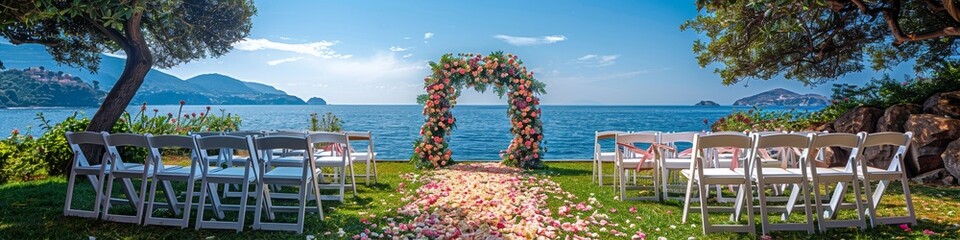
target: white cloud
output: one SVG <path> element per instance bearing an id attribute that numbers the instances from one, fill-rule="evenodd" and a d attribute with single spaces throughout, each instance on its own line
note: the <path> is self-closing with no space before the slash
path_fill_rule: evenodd
<path id="1" fill-rule="evenodd" d="M 401 47 L 391 46 L 389 49 L 390 51 L 395 52 L 399 52 L 406 51 L 412 48 L 413 47 L 409 47 L 405 48 Z"/>
<path id="2" fill-rule="evenodd" d="M 268 50 L 273 50 L 291 52 L 309 55 L 322 58 L 328 58 L 347 59 L 353 56 L 338 53 L 331 48 L 332 46 L 337 44 L 339 42 L 331 41 L 322 41 L 297 44 L 276 42 L 265 39 L 245 39 L 234 44 L 233 47 L 239 50 L 247 51 Z"/>
<path id="3" fill-rule="evenodd" d="M 401 57 L 403 58 L 409 58 L 415 55 L 411 53 L 412 54 L 406 54 Z"/>
<path id="4" fill-rule="evenodd" d="M 426 32 L 424 35 L 424 40 L 426 40 L 431 39 L 434 35 L 434 33 L 430 32 Z"/>
<path id="5" fill-rule="evenodd" d="M 403 37 L 404 40 L 409 40 L 412 38 L 408 36 L 407 37 Z"/>
<path id="6" fill-rule="evenodd" d="M 511 45 L 518 46 L 530 46 L 535 45 L 550 44 L 566 40 L 566 37 L 562 35 L 555 35 L 536 37 L 523 37 L 519 36 L 499 35 L 495 35 L 494 38 L 499 39 Z"/>
<path id="7" fill-rule="evenodd" d="M 609 66 L 615 64 L 620 55 L 603 55 L 590 54 L 577 58 L 577 64 L 582 64 L 589 67 L 602 67 Z"/>
<path id="8" fill-rule="evenodd" d="M 302 57 L 292 57 L 290 58 L 286 58 L 269 61 L 267 63 L 268 65 L 273 66 L 278 65 L 284 63 L 296 61 L 303 59 Z"/>

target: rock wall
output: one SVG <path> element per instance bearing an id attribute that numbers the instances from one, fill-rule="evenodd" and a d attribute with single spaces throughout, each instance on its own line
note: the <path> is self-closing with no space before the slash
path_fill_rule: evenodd
<path id="1" fill-rule="evenodd" d="M 811 126 L 811 130 L 849 133 L 866 132 L 913 132 L 912 144 L 905 157 L 904 162 L 909 177 L 918 182 L 938 182 L 948 184 L 956 184 L 960 176 L 960 126 L 960 91 L 935 94 L 927 99 L 922 106 L 914 104 L 901 104 L 882 109 L 871 107 L 858 107 L 844 114 L 832 123 Z M 872 147 L 863 149 L 863 157 L 870 166 L 881 168 L 888 167 L 896 150 L 892 147 Z M 825 162 L 832 166 L 841 166 L 845 164 L 847 154 L 832 148 Z"/>

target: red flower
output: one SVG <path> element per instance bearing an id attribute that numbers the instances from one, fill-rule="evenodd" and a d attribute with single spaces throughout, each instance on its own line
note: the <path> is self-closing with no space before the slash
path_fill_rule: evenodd
<path id="1" fill-rule="evenodd" d="M 20 131 L 16 128 L 15 128 L 11 131 L 11 135 L 15 135 L 13 136 L 19 135 Z"/>
<path id="2" fill-rule="evenodd" d="M 206 110 L 209 111 L 211 110 L 211 107 L 210 106 L 206 106 Z"/>
<path id="3" fill-rule="evenodd" d="M 147 107 L 146 103 L 144 102 L 141 107 L 141 111 L 145 111 Z"/>
<path id="4" fill-rule="evenodd" d="M 179 103 L 181 105 L 185 105 L 185 100 L 180 100 Z"/>

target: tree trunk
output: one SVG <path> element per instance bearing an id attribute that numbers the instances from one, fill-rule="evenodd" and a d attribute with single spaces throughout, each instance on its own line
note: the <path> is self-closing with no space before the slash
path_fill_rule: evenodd
<path id="1" fill-rule="evenodd" d="M 116 83 L 109 92 L 104 101 L 96 112 L 86 130 L 98 132 L 103 131 L 110 132 L 129 104 L 142 84 L 146 75 L 152 67 L 153 61 L 149 48 L 141 34 L 128 34 L 128 41 L 124 50 L 127 57 L 125 63 L 124 70 Z M 99 163 L 102 158 L 103 149 L 83 149 L 87 155 L 92 157 L 87 160 L 94 164 Z"/>

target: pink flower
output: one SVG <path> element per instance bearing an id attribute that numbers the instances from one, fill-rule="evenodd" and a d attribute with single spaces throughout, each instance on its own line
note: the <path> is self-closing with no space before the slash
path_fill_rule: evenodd
<path id="1" fill-rule="evenodd" d="M 16 128 L 15 128 L 11 131 L 11 135 L 19 135 L 20 131 Z"/>
<path id="2" fill-rule="evenodd" d="M 637 211 L 636 207 L 630 207 L 629 210 L 629 212 L 634 213 L 638 212 Z"/>
<path id="3" fill-rule="evenodd" d="M 912 230 L 909 226 L 908 224 L 900 224 L 899 227 L 906 232 L 911 232 Z"/>
<path id="4" fill-rule="evenodd" d="M 939 234 L 933 231 L 928 229 L 924 229 L 923 231 L 923 235 L 924 234 L 929 236 L 930 235 L 935 235 Z"/>
<path id="5" fill-rule="evenodd" d="M 765 240 L 772 240 L 772 236 L 768 235 L 762 235 L 760 239 Z"/>
<path id="6" fill-rule="evenodd" d="M 569 212 L 570 208 L 566 206 L 562 206 L 558 208 L 558 214 L 563 215 L 567 215 Z"/>
<path id="7" fill-rule="evenodd" d="M 645 240 L 646 238 L 646 234 L 640 231 L 638 231 L 630 238 L 633 240 Z"/>
<path id="8" fill-rule="evenodd" d="M 609 211 L 612 213 L 616 213 L 617 211 L 617 209 L 615 208 L 611 208 Z"/>

